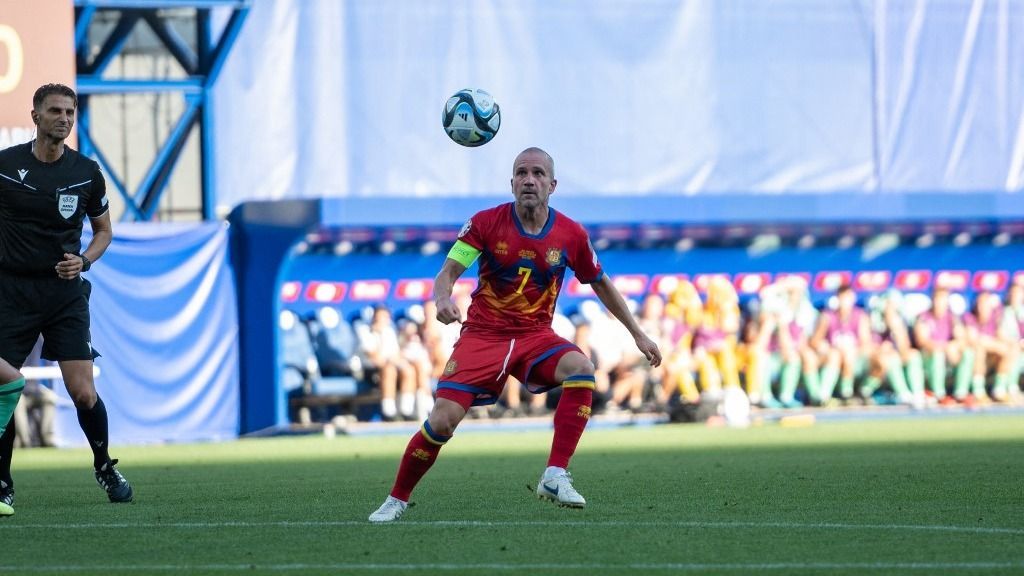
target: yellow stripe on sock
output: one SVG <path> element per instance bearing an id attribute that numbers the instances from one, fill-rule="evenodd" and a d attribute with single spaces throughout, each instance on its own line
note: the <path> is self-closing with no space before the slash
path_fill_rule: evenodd
<path id="1" fill-rule="evenodd" d="M 431 443 L 438 446 L 442 446 L 446 443 L 442 442 L 439 442 L 430 436 L 425 427 L 426 426 L 421 426 L 421 433 L 426 440 Z"/>
<path id="2" fill-rule="evenodd" d="M 563 383 L 562 388 L 584 388 L 592 390 L 595 390 L 595 383 L 591 381 L 585 380 L 568 380 Z"/>

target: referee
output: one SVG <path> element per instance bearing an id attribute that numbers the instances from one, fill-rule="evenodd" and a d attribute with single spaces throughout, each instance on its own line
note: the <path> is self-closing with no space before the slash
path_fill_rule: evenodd
<path id="1" fill-rule="evenodd" d="M 108 421 L 105 406 L 97 394 L 93 377 L 93 359 L 100 355 L 91 347 L 89 303 L 90 283 L 81 277 L 108 247 L 113 237 L 103 177 L 97 164 L 64 144 L 75 122 L 77 98 L 72 88 L 59 84 L 45 84 L 34 93 L 31 117 L 38 131 L 34 141 L 0 151 L 0 353 L 0 395 L 0 504 L 13 514 L 14 490 L 10 470 L 15 430 L 6 407 L 13 409 L 20 394 L 20 375 L 13 369 L 21 367 L 41 333 L 44 340 L 42 358 L 57 361 L 69 394 L 77 409 L 78 420 L 94 454 L 95 478 L 112 502 L 131 502 L 134 492 L 108 455 Z M 88 216 L 93 232 L 93 240 L 83 252 L 81 242 L 84 217 Z"/>

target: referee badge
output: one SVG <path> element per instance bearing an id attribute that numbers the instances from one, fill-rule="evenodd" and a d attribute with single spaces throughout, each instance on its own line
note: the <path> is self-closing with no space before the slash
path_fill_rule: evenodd
<path id="1" fill-rule="evenodd" d="M 66 219 L 70 219 L 77 212 L 79 197 L 77 194 L 58 194 L 58 205 L 59 213 Z"/>

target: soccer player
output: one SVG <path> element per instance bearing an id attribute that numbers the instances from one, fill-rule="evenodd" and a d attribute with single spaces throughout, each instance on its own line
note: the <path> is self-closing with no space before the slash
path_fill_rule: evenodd
<path id="1" fill-rule="evenodd" d="M 414 487 L 427 472 L 471 406 L 492 404 L 498 399 L 508 375 L 512 375 L 536 394 L 562 385 L 562 391 L 554 416 L 554 436 L 547 467 L 537 486 L 537 495 L 561 505 L 582 508 L 586 500 L 576 491 L 566 469 L 590 416 L 595 377 L 593 364 L 576 345 L 556 335 L 550 325 L 566 269 L 570 267 L 581 282 L 591 284 L 596 295 L 629 331 L 640 351 L 654 367 L 662 362 L 657 345 L 644 334 L 617 290 L 605 274 L 583 227 L 547 205 L 557 185 L 552 157 L 539 148 L 527 148 L 515 158 L 511 183 L 514 201 L 475 214 L 465 224 L 435 280 L 433 292 L 439 322 L 463 322 L 463 329 L 438 384 L 436 403 L 420 431 L 412 436 L 400 461 L 397 477 L 389 497 L 368 519 L 372 522 L 392 522 L 402 517 Z M 479 282 L 465 320 L 451 298 L 454 283 L 479 257 Z"/>
<path id="2" fill-rule="evenodd" d="M 990 400 L 986 390 L 986 376 L 993 367 L 995 371 L 993 391 L 997 400 L 1004 401 L 1008 392 L 1010 376 L 1016 364 L 1016 352 L 1017 344 L 1004 329 L 1002 307 L 998 295 L 992 292 L 983 292 L 975 296 L 975 304 L 973 312 L 965 315 L 965 324 L 969 343 L 974 347 L 974 373 L 972 377 L 970 391 L 974 398 L 969 397 L 967 388 L 954 389 L 954 396 L 961 401 L 987 404 Z"/>
<path id="3" fill-rule="evenodd" d="M 699 403 L 700 395 L 694 376 L 695 365 L 692 354 L 693 337 L 702 321 L 703 305 L 697 290 L 688 280 L 681 280 L 666 304 L 666 316 L 672 320 L 673 328 L 670 337 L 672 346 L 669 350 L 666 366 L 667 373 L 662 392 L 662 399 L 665 405 L 677 389 L 681 400 L 686 403 Z"/>
<path id="4" fill-rule="evenodd" d="M 761 295 L 763 319 L 760 338 L 767 341 L 766 361 L 760 376 L 763 388 L 762 405 L 766 407 L 778 407 L 795 408 L 803 406 L 795 397 L 802 374 L 809 402 L 820 402 L 820 391 L 817 355 L 809 342 L 809 337 L 816 313 L 808 298 L 806 281 L 798 276 L 788 276 L 762 290 Z M 772 402 L 771 381 L 777 373 L 779 381 L 778 399 Z"/>
<path id="5" fill-rule="evenodd" d="M 693 355 L 700 372 L 700 382 L 703 390 L 718 390 L 723 387 L 740 387 L 740 382 L 736 354 L 736 347 L 739 335 L 741 314 L 735 289 L 729 280 L 720 276 L 713 276 L 709 284 L 701 323 L 697 328 L 693 344 L 694 350 Z"/>
<path id="6" fill-rule="evenodd" d="M 17 406 L 20 396 L 25 384 L 25 380 L 18 370 L 1 358 L 0 359 L 0 390 L 0 436 L 6 441 L 9 433 L 11 450 L 13 450 L 14 433 L 13 426 L 13 415 Z M 13 482 L 9 479 L 9 475 L 5 478 L 0 476 L 0 516 L 9 516 L 14 514 L 13 504 L 14 498 Z M 4 462 L 0 462 L 0 466 L 4 466 Z M 9 427 L 7 422 L 12 422 Z M 8 433 L 7 428 L 12 428 Z"/>
<path id="7" fill-rule="evenodd" d="M 827 404 L 833 403 L 832 396 L 838 380 L 840 384 L 840 395 L 845 402 L 853 398 L 855 377 L 864 369 L 867 359 L 871 357 L 873 346 L 867 314 L 857 304 L 857 296 L 850 285 L 839 286 L 836 294 L 837 308 L 823 311 L 819 317 L 817 326 L 811 340 L 811 345 L 824 361 L 821 377 L 821 402 Z"/>
<path id="8" fill-rule="evenodd" d="M 935 398 L 942 404 L 956 403 L 946 393 L 947 368 L 955 365 L 955 390 L 960 390 L 965 397 L 973 374 L 974 349 L 968 346 L 965 329 L 960 319 L 950 310 L 949 303 L 950 294 L 948 288 L 937 285 L 932 292 L 930 309 L 920 314 L 915 321 L 914 328 L 915 343 L 922 353 L 929 386 Z"/>
<path id="9" fill-rule="evenodd" d="M 861 390 L 862 398 L 869 400 L 881 386 L 883 378 L 887 378 L 890 386 L 895 394 L 897 402 L 922 407 L 924 399 L 924 373 L 922 355 L 912 345 L 909 329 L 900 312 L 902 294 L 896 290 L 890 290 L 877 299 L 876 308 L 872 313 L 870 323 L 875 344 L 872 355 L 869 360 L 869 371 Z"/>
<path id="10" fill-rule="evenodd" d="M 1007 291 L 1003 317 L 1004 330 L 1011 342 L 1015 343 L 1015 353 L 1017 360 L 1016 364 L 1011 369 L 1011 373 L 1007 384 L 1006 399 L 1017 401 L 1020 394 L 1020 377 L 1024 367 L 1024 276 L 1018 276 Z"/>
<path id="11" fill-rule="evenodd" d="M 38 130 L 35 140 L 0 151 L 0 354 L 7 365 L 0 366 L 0 403 L 0 502 L 13 507 L 14 491 L 10 470 L 15 432 L 8 410 L 16 404 L 23 381 L 15 369 L 21 367 L 41 333 L 44 339 L 42 358 L 57 361 L 66 387 L 77 409 L 78 419 L 94 455 L 95 478 L 112 502 L 131 502 L 134 492 L 108 454 L 108 415 L 93 382 L 93 360 L 98 355 L 91 346 L 89 305 L 90 283 L 81 276 L 105 251 L 113 238 L 103 178 L 98 165 L 64 144 L 74 124 L 78 98 L 70 87 L 58 84 L 45 84 L 34 93 L 31 117 Z M 89 216 L 94 238 L 83 252 L 80 238 L 85 217 Z"/>

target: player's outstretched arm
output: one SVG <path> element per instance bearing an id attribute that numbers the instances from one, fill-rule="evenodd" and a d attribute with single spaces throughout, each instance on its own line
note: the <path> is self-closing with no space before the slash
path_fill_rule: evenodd
<path id="1" fill-rule="evenodd" d="M 467 267 L 451 258 L 447 258 L 435 279 L 433 287 L 433 296 L 437 309 L 437 319 L 445 325 L 455 321 L 462 322 L 461 312 L 451 299 L 453 289 L 456 281 L 465 271 Z"/>
<path id="2" fill-rule="evenodd" d="M 633 337 L 638 348 L 648 360 L 652 366 L 656 367 L 660 365 L 662 358 L 658 345 L 644 333 L 629 310 L 623 298 L 607 275 L 603 275 L 601 279 L 590 284 L 595 293 L 608 310 L 625 326 Z"/>

